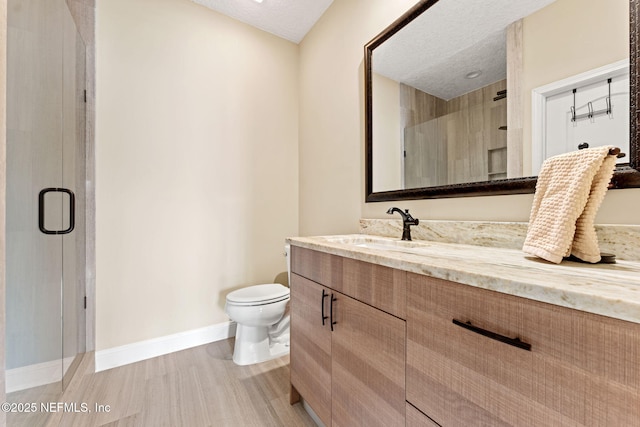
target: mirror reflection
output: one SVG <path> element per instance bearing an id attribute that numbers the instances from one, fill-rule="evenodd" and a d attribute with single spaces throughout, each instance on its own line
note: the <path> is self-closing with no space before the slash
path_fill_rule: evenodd
<path id="1" fill-rule="evenodd" d="M 509 179 L 536 175 L 543 160 L 550 156 L 577 149 L 585 141 L 589 146 L 614 145 L 629 153 L 629 5 L 627 0 L 490 0 L 440 0 L 410 23 L 374 49 L 371 58 L 372 107 L 371 111 L 372 189 L 377 192 Z"/>

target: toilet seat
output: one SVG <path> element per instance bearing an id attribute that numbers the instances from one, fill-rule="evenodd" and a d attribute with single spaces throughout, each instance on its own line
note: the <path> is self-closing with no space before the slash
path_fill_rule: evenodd
<path id="1" fill-rule="evenodd" d="M 227 302 L 234 305 L 245 306 L 250 306 L 270 304 L 288 299 L 290 295 L 290 289 L 280 284 L 261 284 L 239 289 L 228 294 L 226 298 Z"/>

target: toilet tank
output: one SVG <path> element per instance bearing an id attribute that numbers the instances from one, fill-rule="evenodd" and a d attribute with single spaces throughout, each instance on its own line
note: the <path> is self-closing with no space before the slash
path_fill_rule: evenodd
<path id="1" fill-rule="evenodd" d="M 288 280 L 288 284 L 290 287 L 291 279 L 291 255 L 290 244 L 286 244 L 285 246 L 284 253 L 286 259 L 287 267 Z"/>

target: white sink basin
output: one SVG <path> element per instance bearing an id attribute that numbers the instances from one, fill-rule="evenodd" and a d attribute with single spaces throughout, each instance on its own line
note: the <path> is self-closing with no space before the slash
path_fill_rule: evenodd
<path id="1" fill-rule="evenodd" d="M 334 236 L 324 237 L 323 239 L 330 243 L 339 244 L 360 248 L 387 251 L 406 253 L 420 255 L 426 255 L 432 247 L 431 242 L 421 241 L 403 241 L 399 239 L 395 239 L 383 237 L 356 235 L 346 235 L 344 236 Z"/>

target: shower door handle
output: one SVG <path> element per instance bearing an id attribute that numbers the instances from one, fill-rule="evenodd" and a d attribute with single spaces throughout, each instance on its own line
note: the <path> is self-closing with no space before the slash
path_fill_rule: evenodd
<path id="1" fill-rule="evenodd" d="M 75 226 L 75 195 L 71 190 L 64 188 L 46 188 L 39 191 L 38 204 L 38 225 L 41 232 L 45 234 L 54 235 L 59 235 L 68 234 L 72 232 Z M 69 227 L 62 230 L 48 230 L 45 226 L 45 195 L 50 192 L 54 192 L 65 193 L 69 195 Z"/>

